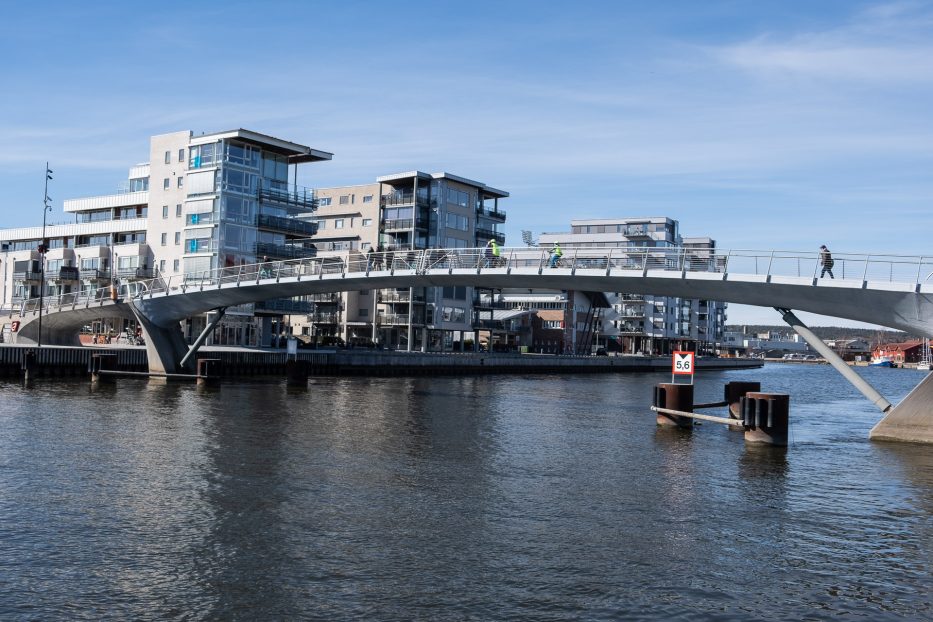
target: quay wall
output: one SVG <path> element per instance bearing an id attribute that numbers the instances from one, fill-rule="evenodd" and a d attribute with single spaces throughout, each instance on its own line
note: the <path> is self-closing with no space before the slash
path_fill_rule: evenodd
<path id="1" fill-rule="evenodd" d="M 523 354 L 476 353 L 435 353 L 344 350 L 299 351 L 297 358 L 308 362 L 310 375 L 340 375 L 385 376 L 526 373 L 613 373 L 670 371 L 672 360 L 668 357 L 562 356 Z M 37 376 L 73 376 L 87 374 L 92 354 L 117 354 L 116 371 L 144 372 L 148 370 L 145 348 L 63 347 L 45 347 L 6 345 L 0 347 L 0 377 L 20 376 L 26 352 L 36 351 Z M 258 351 L 203 348 L 198 354 L 198 358 L 218 359 L 220 375 L 227 377 L 270 375 L 283 375 L 288 354 L 281 351 Z M 697 371 L 720 369 L 743 369 L 762 367 L 762 361 L 752 359 L 698 358 Z"/>

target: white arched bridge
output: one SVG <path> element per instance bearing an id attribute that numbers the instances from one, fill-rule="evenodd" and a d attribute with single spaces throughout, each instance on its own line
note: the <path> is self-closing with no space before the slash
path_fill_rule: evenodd
<path id="1" fill-rule="evenodd" d="M 128 317 L 138 319 L 144 330 L 151 370 L 175 373 L 196 351 L 203 339 L 190 348 L 183 341 L 179 323 L 184 318 L 241 304 L 313 294 L 367 289 L 456 286 L 619 292 L 714 300 L 776 308 L 793 327 L 854 383 L 864 382 L 829 352 L 794 316 L 791 309 L 876 324 L 933 337 L 933 257 L 855 254 L 834 254 L 833 277 L 821 278 L 822 267 L 818 253 L 665 247 L 637 248 L 597 247 L 568 250 L 554 267 L 547 251 L 535 248 L 502 249 L 496 258 L 484 249 L 434 249 L 362 254 L 354 250 L 339 256 L 270 262 L 123 284 L 111 290 L 47 297 L 42 301 L 43 343 L 76 344 L 78 332 L 89 320 L 102 317 Z M 933 382 L 924 382 L 895 409 L 926 420 L 928 438 L 907 439 L 933 441 Z M 23 303 L 17 343 L 36 342 L 40 304 L 37 298 Z M 886 413 L 891 407 L 880 395 L 865 393 Z M 896 437 L 876 428 L 874 437 Z"/>

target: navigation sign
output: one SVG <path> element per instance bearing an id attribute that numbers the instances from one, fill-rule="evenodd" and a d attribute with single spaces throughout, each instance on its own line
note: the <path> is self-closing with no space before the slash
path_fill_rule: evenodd
<path id="1" fill-rule="evenodd" d="M 16 320 L 17 321 L 12 321 L 11 326 L 11 332 L 16 333 L 14 332 L 18 332 L 20 325 L 20 321 Z"/>
<path id="2" fill-rule="evenodd" d="M 673 351 L 672 371 L 674 375 L 688 375 L 692 376 L 694 373 L 694 352 L 686 351 Z"/>

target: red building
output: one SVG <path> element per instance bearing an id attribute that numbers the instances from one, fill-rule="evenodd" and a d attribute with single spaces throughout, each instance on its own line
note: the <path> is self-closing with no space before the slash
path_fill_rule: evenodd
<path id="1" fill-rule="evenodd" d="M 882 344 L 874 348 L 872 352 L 872 358 L 877 360 L 886 357 L 893 363 L 899 365 L 906 363 L 915 363 L 920 360 L 922 353 L 922 341 L 911 341 L 907 342 Z"/>

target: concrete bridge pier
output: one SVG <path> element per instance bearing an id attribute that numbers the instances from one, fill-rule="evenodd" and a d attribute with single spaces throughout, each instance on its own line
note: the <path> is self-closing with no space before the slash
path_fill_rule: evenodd
<path id="1" fill-rule="evenodd" d="M 189 352 L 179 323 L 174 321 L 169 327 L 158 326 L 148 319 L 136 306 L 132 304 L 133 313 L 140 325 L 145 344 L 150 372 L 169 373 L 184 373 L 191 370 L 187 370 L 180 364 Z"/>
<path id="2" fill-rule="evenodd" d="M 870 431 L 869 438 L 873 440 L 927 443 L 933 443 L 933 373 L 928 373 L 924 379 L 892 410 Z"/>

